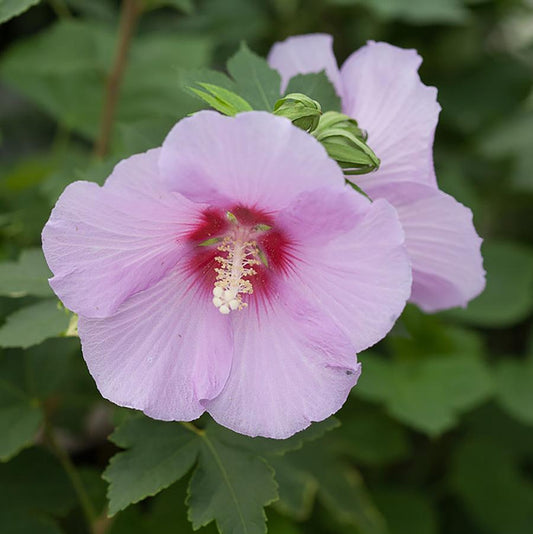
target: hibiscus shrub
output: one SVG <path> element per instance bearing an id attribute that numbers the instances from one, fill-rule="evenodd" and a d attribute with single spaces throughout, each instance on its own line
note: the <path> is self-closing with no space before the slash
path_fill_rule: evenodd
<path id="1" fill-rule="evenodd" d="M 533 520 L 533 158 L 531 5 L 527 2 L 329 0 L 322 2 L 247 0 L 23 0 L 0 2 L 0 39 L 6 50 L 0 57 L 0 232 L 0 533 L 5 534 L 148 534 L 193 532 L 301 534 L 529 534 Z"/>

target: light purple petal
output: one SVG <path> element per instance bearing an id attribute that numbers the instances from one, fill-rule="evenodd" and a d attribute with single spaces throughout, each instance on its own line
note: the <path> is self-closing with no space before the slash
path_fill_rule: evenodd
<path id="1" fill-rule="evenodd" d="M 161 175 L 170 191 L 176 191 L 197 202 L 205 202 L 227 208 L 232 205 L 241 204 L 252 208 L 257 206 L 264 210 L 278 210 L 286 205 L 301 192 L 331 185 L 341 186 L 344 182 L 343 175 L 336 163 L 328 157 L 320 143 L 307 133 L 292 125 L 290 120 L 264 112 L 251 112 L 239 114 L 235 117 L 226 117 L 211 111 L 203 111 L 181 121 L 171 131 L 164 142 L 160 162 Z"/>
<path id="2" fill-rule="evenodd" d="M 301 194 L 286 208 L 280 212 L 275 223 L 289 235 L 291 239 L 300 245 L 308 245 L 312 246 L 324 245 L 336 237 L 352 230 L 355 226 L 365 215 L 369 208 L 369 200 L 362 195 L 355 192 L 349 187 L 340 188 L 323 188 Z"/>
<path id="3" fill-rule="evenodd" d="M 224 386 L 231 366 L 232 341 L 229 318 L 220 314 L 211 302 L 211 295 L 196 291 L 186 274 L 176 269 L 152 287 L 135 295 L 123 303 L 115 315 L 101 319 L 92 319 L 79 316 L 79 331 L 85 360 L 101 394 L 118 405 L 142 410 L 152 418 L 167 420 L 190 420 L 199 417 L 204 409 L 199 401 L 215 397 Z"/>
<path id="4" fill-rule="evenodd" d="M 104 317 L 113 313 L 126 298 L 158 281 L 176 262 L 182 252 L 183 245 L 180 241 L 196 219 L 202 206 L 194 204 L 178 194 L 165 192 L 161 194 L 157 184 L 157 164 L 159 149 L 133 156 L 117 165 L 104 187 L 88 182 L 76 182 L 68 186 L 59 199 L 42 233 L 43 248 L 48 264 L 54 275 L 50 284 L 65 306 L 75 312 L 90 317 Z"/>
<path id="5" fill-rule="evenodd" d="M 234 317 L 234 354 L 231 372 L 226 385 L 218 397 L 204 404 L 207 410 L 220 424 L 243 434 L 283 439 L 305 428 L 313 421 L 321 421 L 337 411 L 345 401 L 350 389 L 356 384 L 360 371 L 354 348 L 346 337 L 328 317 L 302 299 L 297 297 L 289 288 L 283 288 L 270 308 L 253 306 Z"/>
<path id="6" fill-rule="evenodd" d="M 377 172 L 354 179 L 364 190 L 368 183 L 390 183 L 401 179 L 436 185 L 432 153 L 435 128 L 437 124 L 440 107 L 436 100 L 437 89 L 423 85 L 417 72 L 422 60 L 415 50 L 404 50 L 385 43 L 370 42 L 349 57 L 341 68 L 344 95 L 343 102 L 343 111 L 356 119 L 362 128 L 369 133 L 368 143 L 381 160 L 381 166 Z"/>
<path id="7" fill-rule="evenodd" d="M 336 89 L 338 95 L 342 97 L 342 85 L 339 71 L 333 50 L 333 40 L 331 36 L 326 34 L 311 34 L 290 37 L 284 41 L 275 43 L 269 52 L 268 59 L 269 65 L 280 73 L 282 80 L 281 90 L 284 92 L 290 79 L 298 74 L 316 73 L 324 70 Z"/>
<path id="8" fill-rule="evenodd" d="M 345 212 L 345 219 L 351 222 L 349 229 L 338 224 L 336 236 L 329 225 L 324 225 L 324 235 L 319 228 L 310 225 L 308 235 L 301 239 L 302 245 L 294 251 L 295 262 L 290 283 L 318 306 L 338 324 L 350 339 L 358 353 L 382 339 L 392 327 L 403 309 L 411 291 L 411 270 L 404 244 L 404 234 L 394 208 L 385 201 L 379 199 L 373 203 L 346 187 L 342 201 L 339 194 L 322 191 L 320 208 L 311 201 L 296 203 L 280 217 L 290 229 L 291 218 L 299 233 L 303 232 L 302 221 L 311 221 L 317 212 L 320 221 L 321 212 L 333 213 L 338 207 Z M 334 216 L 329 224 L 336 220 L 340 223 L 342 219 Z M 351 216 L 347 208 L 351 204 Z"/>
<path id="9" fill-rule="evenodd" d="M 371 195 L 375 198 L 385 198 L 396 207 L 406 235 L 406 245 L 411 259 L 413 270 L 413 288 L 411 300 L 426 311 L 432 312 L 456 306 L 463 306 L 482 291 L 485 285 L 485 277 L 480 250 L 481 239 L 477 234 L 472 221 L 472 212 L 450 196 L 430 186 L 411 182 L 385 186 L 376 186 L 371 189 Z"/>

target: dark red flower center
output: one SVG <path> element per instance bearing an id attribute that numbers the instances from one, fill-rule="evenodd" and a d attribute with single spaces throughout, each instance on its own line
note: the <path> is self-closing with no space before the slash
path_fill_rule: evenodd
<path id="1" fill-rule="evenodd" d="M 226 210 L 211 208 L 204 211 L 198 223 L 187 237 L 192 249 L 189 267 L 205 288 L 212 292 L 212 303 L 224 314 L 247 307 L 251 299 L 267 298 L 276 277 L 287 272 L 290 267 L 291 245 L 290 241 L 282 230 L 276 228 L 274 215 L 258 209 L 236 205 Z"/>

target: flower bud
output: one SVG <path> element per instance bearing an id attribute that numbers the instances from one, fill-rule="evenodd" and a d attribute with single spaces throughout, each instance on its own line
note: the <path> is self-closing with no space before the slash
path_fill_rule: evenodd
<path id="1" fill-rule="evenodd" d="M 322 143 L 331 158 L 337 161 L 343 170 L 345 175 L 353 175 L 369 173 L 378 169 L 380 164 L 380 160 L 366 143 L 367 135 L 365 131 L 359 128 L 357 121 L 341 113 L 335 112 L 326 112 L 320 118 L 318 126 L 311 134 Z"/>
<path id="2" fill-rule="evenodd" d="M 285 117 L 291 120 L 294 125 L 310 133 L 317 128 L 322 113 L 320 104 L 316 101 L 300 93 L 291 93 L 277 101 L 272 112 L 276 115 Z"/>

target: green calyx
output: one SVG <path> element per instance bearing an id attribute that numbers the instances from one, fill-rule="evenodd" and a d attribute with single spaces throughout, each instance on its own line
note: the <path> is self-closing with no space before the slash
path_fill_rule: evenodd
<path id="1" fill-rule="evenodd" d="M 367 136 L 366 132 L 358 127 L 357 121 L 341 113 L 331 111 L 325 113 L 321 116 L 317 128 L 311 133 L 326 149 L 328 155 L 338 163 L 345 175 L 358 175 L 376 171 L 379 167 L 380 161 L 371 148 L 366 144 Z"/>
<path id="2" fill-rule="evenodd" d="M 320 103 L 301 93 L 291 93 L 280 99 L 276 103 L 272 114 L 285 117 L 292 121 L 294 125 L 310 133 L 314 131 L 319 124 L 322 113 Z"/>

